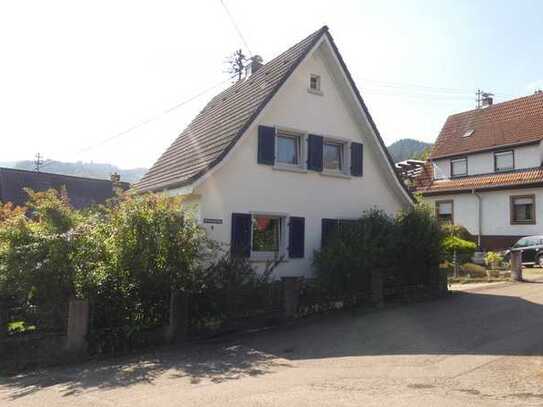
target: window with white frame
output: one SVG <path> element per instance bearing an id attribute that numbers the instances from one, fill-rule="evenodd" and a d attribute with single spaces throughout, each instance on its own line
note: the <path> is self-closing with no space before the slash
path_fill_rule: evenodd
<path id="1" fill-rule="evenodd" d="M 303 136 L 298 134 L 284 132 L 278 131 L 276 138 L 276 163 L 283 165 L 300 166 L 304 163 L 302 158 L 303 152 L 302 144 Z"/>
<path id="2" fill-rule="evenodd" d="M 284 217 L 275 215 L 259 215 L 252 215 L 252 235 L 251 248 L 253 253 L 257 255 L 268 255 L 277 256 L 282 250 L 284 245 L 283 242 Z"/>
<path id="3" fill-rule="evenodd" d="M 512 150 L 508 151 L 496 152 L 494 154 L 494 163 L 495 171 L 503 171 L 510 170 L 514 169 L 514 154 Z"/>
<path id="4" fill-rule="evenodd" d="M 344 172 L 346 167 L 345 164 L 345 143 L 334 141 L 324 141 L 323 148 L 323 168 L 325 171 L 340 172 Z"/>
<path id="5" fill-rule="evenodd" d="M 454 223 L 454 204 L 452 200 L 444 200 L 442 201 L 436 201 L 435 206 L 436 212 L 436 216 L 439 222 L 444 223 Z"/>
<path id="6" fill-rule="evenodd" d="M 451 160 L 451 177 L 465 176 L 468 174 L 467 159 L 465 156 L 464 158 L 460 158 Z"/>
<path id="7" fill-rule="evenodd" d="M 510 196 L 510 212 L 511 224 L 535 224 L 535 195 L 521 195 L 517 196 Z"/>

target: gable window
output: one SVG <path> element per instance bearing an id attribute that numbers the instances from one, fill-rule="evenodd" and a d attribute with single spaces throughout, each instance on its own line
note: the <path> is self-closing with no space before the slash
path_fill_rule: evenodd
<path id="1" fill-rule="evenodd" d="M 464 158 L 460 158 L 451 160 L 451 177 L 454 177 L 465 176 L 468 174 L 467 163 L 467 159 L 465 156 Z"/>
<path id="2" fill-rule="evenodd" d="M 320 88 L 321 80 L 320 76 L 312 74 L 310 77 L 309 89 L 314 91 L 318 91 L 322 90 Z"/>
<path id="3" fill-rule="evenodd" d="M 454 223 L 453 211 L 454 213 L 454 204 L 452 200 L 444 200 L 442 201 L 436 201 L 435 205 L 436 211 L 436 216 L 439 222 L 446 223 Z"/>
<path id="4" fill-rule="evenodd" d="M 254 215 L 252 223 L 252 251 L 255 252 L 275 254 L 280 251 L 281 243 L 282 217 L 278 216 L 262 215 Z"/>
<path id="5" fill-rule="evenodd" d="M 494 155 L 494 167 L 495 171 L 503 171 L 510 170 L 514 169 L 514 156 L 513 149 L 509 151 L 495 152 Z"/>
<path id="6" fill-rule="evenodd" d="M 325 141 L 323 147 L 323 166 L 324 170 L 332 171 L 343 172 L 345 167 L 344 162 L 344 144 L 337 142 Z"/>
<path id="7" fill-rule="evenodd" d="M 535 195 L 522 195 L 518 196 L 510 196 L 510 210 L 511 224 L 535 224 Z"/>

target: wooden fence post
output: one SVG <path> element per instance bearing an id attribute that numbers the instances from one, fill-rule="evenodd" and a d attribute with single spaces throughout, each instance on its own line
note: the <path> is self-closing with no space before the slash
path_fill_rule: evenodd
<path id="1" fill-rule="evenodd" d="M 172 290 L 170 298 L 170 302 L 169 323 L 166 330 L 166 342 L 169 343 L 179 342 L 184 340 L 188 337 L 189 323 L 189 296 L 187 293 L 175 290 Z"/>
<path id="2" fill-rule="evenodd" d="M 523 277 L 522 276 L 522 252 L 519 250 L 514 250 L 512 251 L 511 252 L 511 277 L 513 281 L 522 281 Z"/>
<path id="3" fill-rule="evenodd" d="M 84 353 L 87 349 L 87 345 L 86 336 L 88 332 L 89 314 L 89 304 L 87 300 L 70 300 L 69 304 L 67 329 L 66 350 L 71 353 Z"/>
<path id="4" fill-rule="evenodd" d="M 370 302 L 378 308 L 382 308 L 384 305 L 384 292 L 383 275 L 380 270 L 375 269 L 371 271 L 370 284 Z"/>
<path id="5" fill-rule="evenodd" d="M 298 311 L 299 300 L 298 277 L 284 277 L 281 279 L 282 285 L 283 311 L 283 315 L 285 319 L 289 319 L 295 317 Z"/>
<path id="6" fill-rule="evenodd" d="M 7 335 L 7 318 L 5 308 L 5 304 L 1 303 L 0 304 L 0 339 Z"/>

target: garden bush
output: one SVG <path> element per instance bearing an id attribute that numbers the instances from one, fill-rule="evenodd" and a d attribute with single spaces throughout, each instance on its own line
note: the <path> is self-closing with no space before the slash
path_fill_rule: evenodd
<path id="1" fill-rule="evenodd" d="M 331 296 L 353 295 L 361 291 L 369 290 L 371 271 L 378 268 L 385 274 L 392 265 L 394 254 L 392 256 L 394 231 L 396 226 L 393 219 L 380 211 L 372 210 L 363 214 L 358 220 L 338 222 L 325 247 L 321 250 L 314 253 L 314 266 L 315 274 L 320 286 L 324 288 Z"/>
<path id="2" fill-rule="evenodd" d="M 443 234 L 435 218 L 425 206 L 419 205 L 393 218 L 388 216 L 382 212 L 374 210 L 364 213 L 360 219 L 343 224 L 339 221 L 337 229 L 324 248 L 314 253 L 314 270 L 320 285 L 331 291 L 331 295 L 340 296 L 345 295 L 349 296 L 361 291 L 368 290 L 372 272 L 382 273 L 386 286 L 419 285 L 426 285 L 434 283 L 439 275 L 439 266 L 442 256 L 441 242 Z"/>
<path id="3" fill-rule="evenodd" d="M 486 268 L 482 266 L 472 263 L 466 263 L 461 266 L 461 270 L 462 272 L 465 276 L 469 275 L 472 278 L 483 278 L 488 276 L 488 274 Z"/>

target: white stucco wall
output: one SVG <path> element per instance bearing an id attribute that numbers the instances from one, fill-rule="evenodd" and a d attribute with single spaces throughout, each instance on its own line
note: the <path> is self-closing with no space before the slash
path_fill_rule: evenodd
<path id="1" fill-rule="evenodd" d="M 481 234 L 495 236 L 523 236 L 543 233 L 542 221 L 543 219 L 543 188 L 534 188 L 532 189 L 522 189 L 486 192 L 480 192 L 482 209 L 482 227 Z M 435 206 L 435 202 L 441 200 L 453 200 L 454 204 L 454 222 L 467 228 L 469 232 L 475 235 L 478 234 L 478 218 L 477 199 L 475 195 L 467 194 L 457 194 L 433 196 L 425 198 Z M 532 225 L 511 225 L 510 218 L 510 196 L 519 195 L 530 195 L 535 193 L 536 199 L 536 224 Z"/>
<path id="2" fill-rule="evenodd" d="M 305 217 L 305 257 L 301 259 L 288 259 L 276 269 L 275 277 L 310 275 L 313 251 L 321 247 L 321 218 L 357 218 L 365 209 L 378 208 L 395 215 L 400 209 L 408 206 L 409 202 L 387 174 L 387 169 L 366 124 L 362 125 L 352 112 L 353 107 L 336 84 L 333 71 L 324 61 L 323 52 L 318 50 L 306 59 L 291 76 L 264 110 L 261 115 L 219 167 L 193 190 L 200 198 L 200 217 L 205 218 L 215 218 L 224 220 L 222 225 L 205 225 L 210 237 L 225 244 L 230 244 L 231 213 L 265 212 Z M 276 170 L 270 166 L 257 164 L 257 125 L 282 126 L 310 133 L 341 138 L 364 143 L 364 169 L 363 177 L 342 178 L 327 176 L 314 172 L 299 173 Z M 310 74 L 320 74 L 323 96 L 312 94 L 307 91 Z"/>
<path id="3" fill-rule="evenodd" d="M 541 166 L 542 160 L 543 148 L 538 144 L 533 145 L 518 147 L 514 148 L 515 165 L 515 169 L 530 168 Z M 468 175 L 486 174 L 494 171 L 494 155 L 492 151 L 489 152 L 477 153 L 467 155 L 468 161 Z M 442 159 L 434 160 L 435 174 L 438 178 L 450 178 L 450 159 Z"/>

